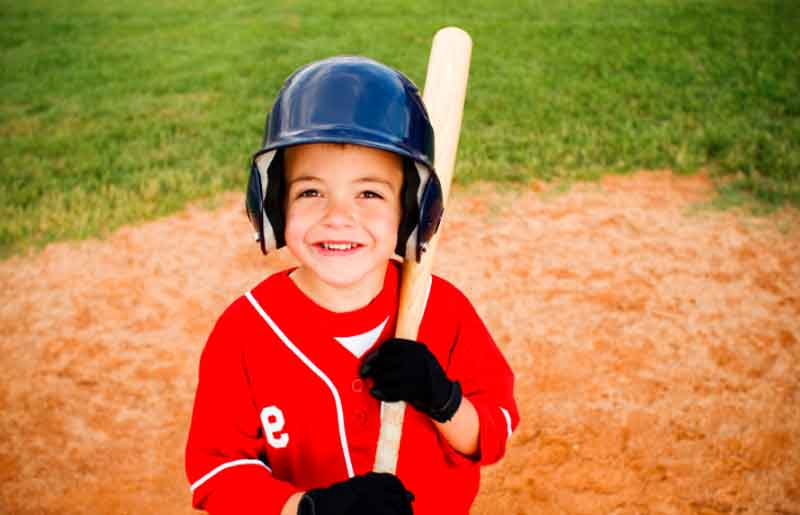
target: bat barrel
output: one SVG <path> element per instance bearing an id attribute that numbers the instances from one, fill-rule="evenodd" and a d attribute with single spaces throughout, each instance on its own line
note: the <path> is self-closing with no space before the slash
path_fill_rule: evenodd
<path id="1" fill-rule="evenodd" d="M 443 197 L 447 200 L 452 180 L 460 132 L 471 57 L 472 41 L 469 35 L 458 27 L 447 27 L 438 31 L 434 37 L 427 70 L 423 98 L 434 129 L 435 139 L 435 168 L 443 190 Z"/>

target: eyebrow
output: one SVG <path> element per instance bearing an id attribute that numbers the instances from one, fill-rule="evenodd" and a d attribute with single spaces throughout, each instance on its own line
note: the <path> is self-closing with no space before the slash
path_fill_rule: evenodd
<path id="1" fill-rule="evenodd" d="M 389 180 L 376 177 L 363 177 L 356 180 L 355 182 L 359 183 L 372 182 L 383 184 L 387 186 L 391 189 L 394 189 L 392 182 Z"/>
<path id="2" fill-rule="evenodd" d="M 370 176 L 365 176 L 355 180 L 356 183 L 378 183 L 383 184 L 387 186 L 391 189 L 394 189 L 392 182 L 390 180 L 384 179 L 378 177 Z M 287 183 L 290 185 L 300 182 L 307 181 L 320 181 L 324 180 L 321 177 L 312 175 L 304 175 L 294 178 Z"/>
<path id="3" fill-rule="evenodd" d="M 323 180 L 320 177 L 307 175 L 303 175 L 295 178 L 287 182 L 290 184 L 290 185 L 297 182 L 308 181 L 319 181 Z"/>

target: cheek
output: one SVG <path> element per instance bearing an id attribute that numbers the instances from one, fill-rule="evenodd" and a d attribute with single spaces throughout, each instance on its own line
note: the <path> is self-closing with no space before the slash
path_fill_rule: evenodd
<path id="1" fill-rule="evenodd" d="M 305 216 L 297 209 L 288 208 L 286 212 L 285 239 L 291 249 L 293 243 L 297 243 L 302 241 L 304 235 L 308 228 L 307 216 Z"/>
<path id="2" fill-rule="evenodd" d="M 376 232 L 379 232 L 382 238 L 387 244 L 391 244 L 392 248 L 396 245 L 397 233 L 400 225 L 401 215 L 399 207 L 387 207 L 380 213 L 375 213 L 372 218 L 374 222 L 373 226 Z"/>

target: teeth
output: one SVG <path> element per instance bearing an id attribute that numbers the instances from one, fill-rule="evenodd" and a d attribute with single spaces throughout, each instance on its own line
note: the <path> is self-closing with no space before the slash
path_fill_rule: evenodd
<path id="1" fill-rule="evenodd" d="M 349 250 L 355 247 L 357 245 L 353 243 L 322 243 L 321 245 L 324 249 L 329 250 Z"/>

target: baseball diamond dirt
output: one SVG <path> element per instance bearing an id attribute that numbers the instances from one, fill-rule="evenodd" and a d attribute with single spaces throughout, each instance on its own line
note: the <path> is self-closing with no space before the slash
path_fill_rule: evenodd
<path id="1" fill-rule="evenodd" d="M 555 193 L 535 183 L 520 191 L 479 184 L 453 191 L 434 271 L 452 281 L 470 297 L 514 369 L 522 422 L 502 463 L 486 469 L 473 514 L 800 514 L 800 212 L 790 208 L 762 218 L 695 208 L 714 194 L 706 175 L 680 177 L 667 172 L 651 172 L 575 185 L 568 193 Z M 286 264 L 279 255 L 266 261 L 252 241 L 240 193 L 228 193 L 214 210 L 194 206 L 171 218 L 124 228 L 102 240 L 53 244 L 37 253 L 0 262 L 0 512 L 9 514 L 146 513 L 191 514 L 190 494 L 183 470 L 183 450 L 192 406 L 199 354 L 221 310 L 272 270 Z"/>

